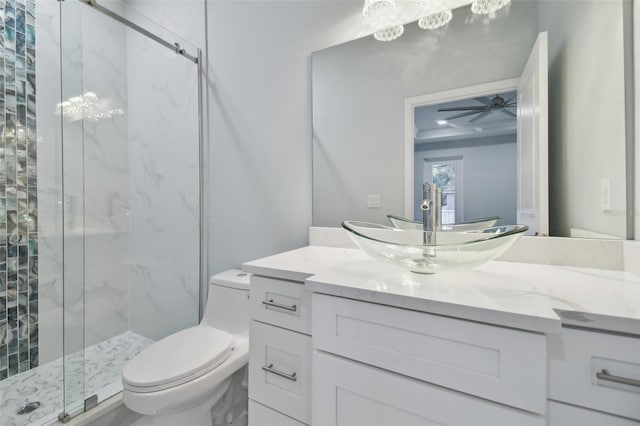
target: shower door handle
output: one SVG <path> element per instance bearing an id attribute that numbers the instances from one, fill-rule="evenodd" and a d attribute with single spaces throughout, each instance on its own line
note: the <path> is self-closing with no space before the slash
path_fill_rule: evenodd
<path id="1" fill-rule="evenodd" d="M 289 311 L 294 312 L 298 311 L 297 310 L 297 305 L 286 305 L 274 302 L 273 298 L 268 300 L 262 301 L 262 305 L 263 304 L 267 307 L 271 306 L 272 307 Z"/>
<path id="2" fill-rule="evenodd" d="M 267 366 L 262 366 L 262 369 L 265 371 L 295 382 L 296 380 L 297 382 L 297 373 L 295 372 L 291 373 L 293 374 L 288 374 L 274 368 L 273 367 L 273 363 L 271 363 Z"/>

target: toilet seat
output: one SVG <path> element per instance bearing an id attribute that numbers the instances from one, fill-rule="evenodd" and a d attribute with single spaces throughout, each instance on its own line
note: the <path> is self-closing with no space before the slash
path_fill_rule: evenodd
<path id="1" fill-rule="evenodd" d="M 139 393 L 153 392 L 170 388 L 188 382 L 213 370 L 224 362 L 230 355 L 234 348 L 234 340 L 231 334 L 209 326 L 198 325 L 171 335 L 149 346 L 126 365 L 123 371 L 123 385 L 125 389 Z"/>

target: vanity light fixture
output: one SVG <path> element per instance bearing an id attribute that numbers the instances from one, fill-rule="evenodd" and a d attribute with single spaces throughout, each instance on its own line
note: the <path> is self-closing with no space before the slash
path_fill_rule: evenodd
<path id="1" fill-rule="evenodd" d="M 475 0 L 471 5 L 471 11 L 475 14 L 481 14 L 479 15 L 488 14 L 493 14 L 497 11 L 501 9 L 510 3 L 510 0 Z"/>
<path id="2" fill-rule="evenodd" d="M 371 23 L 382 26 L 388 23 L 396 14 L 396 5 L 395 0 L 365 0 L 362 13 L 365 18 Z"/>
<path id="3" fill-rule="evenodd" d="M 423 17 L 418 20 L 418 24 L 420 28 L 427 30 L 433 30 L 442 27 L 451 21 L 452 17 L 452 10 L 446 10 Z"/>
<path id="4" fill-rule="evenodd" d="M 375 39 L 381 41 L 390 41 L 399 38 L 404 32 L 404 26 L 399 21 L 400 16 L 404 18 L 406 14 L 415 16 L 415 11 L 408 10 L 406 5 L 402 5 L 403 0 L 400 1 L 401 6 L 407 10 L 398 12 L 396 0 L 364 0 L 364 4 L 362 13 L 366 20 L 377 28 L 383 28 L 382 30 L 378 30 L 373 33 Z M 453 12 L 449 9 L 425 15 L 418 19 L 418 26 L 423 29 L 428 30 L 434 30 L 442 27 L 446 25 L 452 20 Z M 483 15 L 489 15 L 492 19 L 495 12 L 510 4 L 511 0 L 475 0 L 471 5 L 471 10 L 474 14 Z M 413 0 L 425 14 L 431 12 L 443 6 L 439 0 Z"/>
<path id="5" fill-rule="evenodd" d="M 373 33 L 375 39 L 381 41 L 389 41 L 394 40 L 401 36 L 404 32 L 404 25 L 391 25 L 390 23 L 396 15 L 396 4 L 395 0 L 365 0 L 362 13 L 364 17 L 378 28 L 384 28 Z"/>

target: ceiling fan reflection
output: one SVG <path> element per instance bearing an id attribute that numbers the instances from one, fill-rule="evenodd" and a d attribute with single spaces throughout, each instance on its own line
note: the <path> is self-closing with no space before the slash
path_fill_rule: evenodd
<path id="1" fill-rule="evenodd" d="M 496 95 L 491 99 L 488 97 L 473 98 L 483 105 L 466 106 L 439 108 L 437 112 L 443 112 L 466 111 L 461 113 L 446 117 L 446 120 L 451 120 L 467 116 L 477 115 L 467 122 L 472 123 L 482 120 L 494 112 L 500 112 L 506 114 L 512 118 L 516 118 L 516 114 L 508 109 L 510 108 L 514 108 L 518 105 L 515 101 L 516 95 L 506 100 L 500 95 Z"/>

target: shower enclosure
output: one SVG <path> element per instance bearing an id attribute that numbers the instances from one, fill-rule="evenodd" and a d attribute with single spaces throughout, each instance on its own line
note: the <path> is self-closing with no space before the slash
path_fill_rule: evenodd
<path id="1" fill-rule="evenodd" d="M 0 0 L 0 131 L 0 425 L 35 425 L 66 421 L 121 391 L 121 367 L 151 342 L 198 322 L 207 279 L 201 235 L 205 235 L 202 211 L 204 146 L 202 128 L 202 57 L 199 49 L 144 16 L 159 5 L 149 1 L 39 0 Z"/>

